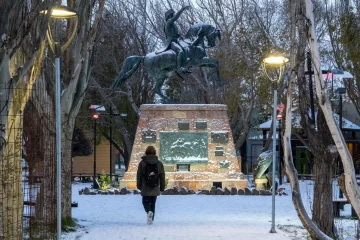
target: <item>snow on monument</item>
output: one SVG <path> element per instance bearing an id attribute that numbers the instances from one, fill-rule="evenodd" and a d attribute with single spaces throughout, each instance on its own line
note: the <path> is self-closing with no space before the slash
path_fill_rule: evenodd
<path id="1" fill-rule="evenodd" d="M 137 167 L 141 159 L 147 146 L 152 145 L 156 148 L 159 159 L 163 162 L 166 173 L 167 187 L 177 186 L 179 187 L 184 186 L 195 191 L 201 189 L 209 189 L 213 186 L 224 188 L 227 187 L 246 188 L 248 184 L 240 170 L 240 162 L 236 156 L 232 134 L 230 128 L 226 105 L 216 104 L 145 104 L 140 107 L 141 112 L 128 169 L 124 176 L 120 181 L 120 188 L 125 187 L 132 189 L 136 189 L 136 177 Z"/>

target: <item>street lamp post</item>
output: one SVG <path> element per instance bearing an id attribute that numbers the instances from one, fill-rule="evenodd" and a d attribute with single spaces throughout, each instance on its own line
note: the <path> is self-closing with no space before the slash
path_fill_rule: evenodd
<path id="1" fill-rule="evenodd" d="M 113 162 L 112 160 L 113 156 L 113 141 L 112 116 L 117 116 L 126 117 L 127 115 L 126 113 L 122 113 L 118 114 L 118 113 L 114 114 L 112 111 L 112 107 L 110 104 L 110 113 L 106 113 L 105 111 L 106 111 L 105 107 L 101 105 L 91 105 L 89 108 L 90 111 L 92 111 L 92 117 L 94 120 L 93 131 L 94 129 L 94 174 L 93 176 L 94 180 L 93 185 L 95 188 L 99 186 L 98 185 L 96 181 L 96 126 L 97 122 L 96 122 L 100 117 L 100 115 L 106 115 L 110 116 L 110 123 L 109 132 L 110 130 L 109 138 L 110 146 L 109 151 L 110 149 L 109 158 L 110 167 L 109 165 L 110 172 L 109 173 L 110 179 L 112 179 L 113 167 L 112 168 Z"/>
<path id="2" fill-rule="evenodd" d="M 342 95 L 346 93 L 346 88 L 340 87 L 338 89 L 337 87 L 336 93 L 339 94 L 339 127 L 342 134 L 342 127 L 343 129 L 342 122 Z M 343 172 L 343 169 L 342 162 L 340 158 L 340 157 L 338 157 L 339 160 L 338 173 L 339 177 Z M 343 193 L 340 187 L 339 189 L 339 198 L 343 198 Z"/>
<path id="3" fill-rule="evenodd" d="M 282 172 L 282 161 L 283 163 L 282 154 L 282 147 L 281 138 L 280 136 L 279 138 L 279 149 L 278 147 L 279 155 L 279 166 L 278 170 L 279 176 L 279 185 L 282 185 L 283 181 Z M 278 120 L 279 124 L 279 137 L 281 132 L 282 120 L 282 112 L 284 108 L 284 106 L 282 103 L 281 105 L 277 107 L 277 112 L 276 119 Z"/>
<path id="4" fill-rule="evenodd" d="M 99 119 L 99 115 L 98 113 L 94 113 L 93 115 L 92 113 L 92 117 L 94 121 L 93 124 L 93 130 L 94 146 L 94 150 L 93 155 L 94 153 L 93 170 L 94 171 L 93 178 L 93 187 L 94 189 L 98 189 L 98 185 L 96 181 L 96 130 L 97 120 Z"/>
<path id="5" fill-rule="evenodd" d="M 96 129 L 97 121 L 99 120 L 100 116 L 100 112 L 104 112 L 106 111 L 104 106 L 100 105 L 90 105 L 89 110 L 92 111 L 92 117 L 94 121 L 93 124 L 93 129 L 94 147 L 94 151 L 93 172 L 93 188 L 96 189 L 99 187 L 97 182 L 96 179 L 96 140 Z"/>
<path id="6" fill-rule="evenodd" d="M 55 93 L 56 131 L 56 156 L 57 166 L 56 170 L 57 182 L 57 239 L 60 240 L 61 238 L 61 199 L 62 201 L 61 192 L 61 100 L 60 65 L 60 56 L 70 44 L 74 37 L 76 32 L 78 21 L 78 16 L 76 11 L 70 8 L 63 6 L 58 6 L 51 9 L 50 16 L 51 19 L 68 19 L 73 18 L 75 21 L 75 26 L 71 35 L 67 42 L 62 46 L 61 46 L 59 41 L 54 41 L 52 34 L 50 21 L 48 25 L 47 37 L 49 45 L 55 56 Z M 47 14 L 47 10 L 44 10 L 39 13 L 43 14 Z"/>
<path id="7" fill-rule="evenodd" d="M 109 130 L 110 146 L 110 162 L 109 160 L 110 164 L 110 178 L 112 182 L 112 171 L 113 173 L 112 164 L 113 154 L 113 150 L 112 145 L 113 147 L 112 138 L 112 117 L 110 117 L 110 124 Z M 110 116 L 112 115 L 112 108 L 110 104 Z"/>
<path id="8" fill-rule="evenodd" d="M 273 159 L 272 166 L 273 164 L 272 175 L 272 223 L 270 233 L 276 233 L 275 226 L 275 182 L 276 160 L 276 139 L 277 107 L 277 84 L 280 80 L 281 79 L 284 72 L 285 66 L 285 64 L 290 60 L 282 56 L 271 56 L 264 59 L 262 64 L 263 66 L 263 70 L 265 74 L 272 83 L 273 81 L 274 87 L 274 91 L 273 114 Z M 271 66 L 274 67 L 279 71 L 278 76 L 277 78 L 273 78 L 269 73 L 267 68 Z"/>
<path id="9" fill-rule="evenodd" d="M 336 91 L 337 94 L 338 92 L 339 96 L 339 126 L 341 132 L 342 130 L 342 95 L 346 93 L 346 88 L 341 88 L 343 87 L 339 88 Z"/>

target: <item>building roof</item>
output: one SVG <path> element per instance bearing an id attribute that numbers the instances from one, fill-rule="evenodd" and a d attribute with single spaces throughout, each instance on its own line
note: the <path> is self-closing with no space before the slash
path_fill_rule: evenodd
<path id="1" fill-rule="evenodd" d="M 351 130 L 360 131 L 360 126 L 359 126 L 348 120 L 343 117 L 342 118 L 342 129 L 345 130 Z M 270 129 L 272 120 L 268 120 L 268 121 L 263 123 L 259 125 L 259 128 L 263 130 L 267 130 Z M 293 116 L 293 126 L 297 128 L 300 128 L 300 116 Z M 338 114 L 334 113 L 333 115 L 336 123 L 339 125 L 339 120 L 340 118 Z M 279 122 L 277 120 L 277 128 L 278 126 Z"/>

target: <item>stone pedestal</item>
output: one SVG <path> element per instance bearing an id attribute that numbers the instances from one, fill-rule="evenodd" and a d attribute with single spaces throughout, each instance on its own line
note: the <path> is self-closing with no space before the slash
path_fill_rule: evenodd
<path id="1" fill-rule="evenodd" d="M 266 189 L 266 186 L 268 182 L 268 180 L 266 179 L 258 178 L 260 179 L 255 179 L 256 190 L 262 190 Z"/>
<path id="2" fill-rule="evenodd" d="M 224 188 L 227 187 L 246 188 L 248 185 L 248 181 L 244 179 L 244 175 L 240 172 L 239 163 L 242 160 L 237 158 L 234 147 L 232 134 L 230 129 L 226 105 L 214 104 L 204 104 L 200 105 L 192 104 L 186 104 L 182 105 L 174 104 L 145 104 L 140 107 L 141 112 L 129 165 L 128 170 L 120 181 L 120 187 L 126 186 L 129 189 L 136 189 L 136 174 L 138 165 L 144 153 L 147 146 L 151 145 L 155 147 L 159 158 L 163 163 L 166 171 L 167 187 L 177 186 L 179 187 L 184 186 L 195 191 L 201 189 L 209 189 L 213 186 Z"/>

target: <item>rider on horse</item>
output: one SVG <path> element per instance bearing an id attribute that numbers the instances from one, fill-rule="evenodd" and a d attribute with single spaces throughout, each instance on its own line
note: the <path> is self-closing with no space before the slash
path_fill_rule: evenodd
<path id="1" fill-rule="evenodd" d="M 130 56 L 125 59 L 122 67 L 111 88 L 118 88 L 135 72 L 142 62 L 144 67 L 150 78 L 156 82 L 155 88 L 155 92 L 163 99 L 163 103 L 171 103 L 171 99 L 162 93 L 162 86 L 165 80 L 174 72 L 179 72 L 179 67 L 207 67 L 215 69 L 219 85 L 217 86 L 221 86 L 221 81 L 219 69 L 219 63 L 217 59 L 208 56 L 206 49 L 216 45 L 216 40 L 221 38 L 220 32 L 216 27 L 206 23 L 191 25 L 185 39 L 179 43 L 177 27 L 174 31 L 177 35 L 167 34 L 168 43 L 162 52 L 151 52 L 143 56 Z M 182 11 L 186 8 L 183 8 L 181 12 L 180 12 L 173 16 L 174 12 L 166 16 L 170 19 L 177 19 Z M 176 54 L 176 50 L 173 50 L 176 45 L 181 52 L 180 57 Z M 184 42 L 184 51 L 179 45 Z M 182 58 L 186 58 L 186 61 L 181 62 Z M 168 36 L 176 36 L 171 38 Z M 166 29 L 171 31 L 171 28 Z"/>
<path id="2" fill-rule="evenodd" d="M 179 42 L 179 33 L 178 28 L 175 24 L 175 21 L 179 18 L 183 11 L 189 9 L 190 7 L 191 6 L 186 6 L 181 9 L 175 14 L 175 11 L 172 9 L 168 10 L 165 14 L 166 26 L 165 24 L 164 30 L 166 38 L 165 44 L 165 48 L 155 53 L 160 53 L 170 49 L 174 51 L 177 55 L 177 71 L 182 72 L 189 73 L 189 71 L 183 67 L 183 58 L 184 52 L 182 47 Z"/>

